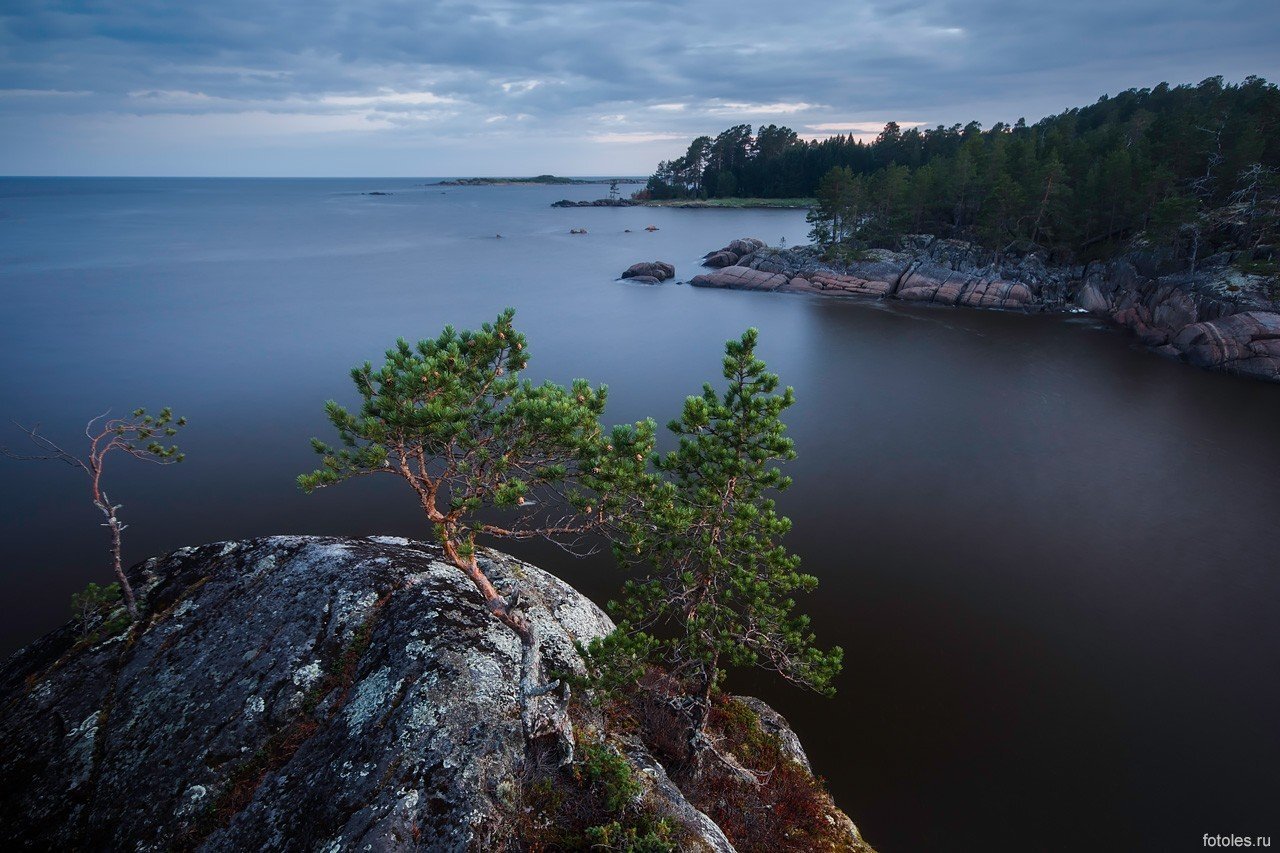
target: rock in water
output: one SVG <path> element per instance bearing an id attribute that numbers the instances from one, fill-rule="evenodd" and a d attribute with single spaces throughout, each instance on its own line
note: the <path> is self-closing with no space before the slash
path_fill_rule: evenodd
<path id="1" fill-rule="evenodd" d="M 511 842 L 513 810 L 531 755 L 522 728 L 519 688 L 522 648 L 517 636 L 488 613 L 472 584 L 431 545 L 386 537 L 359 539 L 279 537 L 185 549 L 134 568 L 133 579 L 150 615 L 138 632 L 90 642 L 70 624 L 10 657 L 0 673 L 0 841 L 8 850 L 500 850 Z M 583 671 L 574 643 L 605 634 L 613 625 L 596 606 L 561 580 L 498 552 L 485 552 L 480 565 L 505 595 L 518 585 L 549 670 Z M 661 809 L 696 849 L 733 850 L 717 826 L 688 802 L 643 747 L 627 752 Z"/>
<path id="2" fill-rule="evenodd" d="M 647 278 L 655 279 L 654 284 L 675 277 L 675 268 L 672 264 L 660 261 L 653 262 L 642 262 L 634 264 L 621 274 L 622 279 Z"/>

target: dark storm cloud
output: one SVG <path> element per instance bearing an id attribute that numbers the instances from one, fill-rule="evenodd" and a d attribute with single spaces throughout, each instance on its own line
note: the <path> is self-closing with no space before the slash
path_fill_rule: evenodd
<path id="1" fill-rule="evenodd" d="M 233 150 L 291 138 L 371 152 L 413 145 L 441 148 L 466 140 L 488 139 L 498 148 L 507 137 L 538 135 L 566 147 L 645 145 L 643 163 L 693 133 L 713 132 L 735 121 L 787 123 L 802 132 L 889 120 L 942 123 L 1038 116 L 1131 86 L 1196 81 L 1211 74 L 1276 76 L 1280 5 L 1272 2 L 1008 2 L 1004 0 L 842 3 L 705 0 L 698 2 L 404 2 L 400 0 L 224 0 L 211 4 L 128 0 L 79 2 L 9 0 L 0 16 L 0 151 L 17 167 L 57 155 L 84 159 L 79 171 L 93 171 L 93 150 L 68 138 L 155 133 L 174 150 L 212 133 Z"/>

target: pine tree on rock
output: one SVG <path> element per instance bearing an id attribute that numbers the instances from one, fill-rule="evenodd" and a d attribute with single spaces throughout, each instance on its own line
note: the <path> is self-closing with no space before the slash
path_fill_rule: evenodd
<path id="1" fill-rule="evenodd" d="M 500 595 L 477 563 L 476 536 L 518 539 L 545 537 L 571 548 L 584 537 L 603 528 L 621 509 L 625 483 L 639 476 L 653 444 L 653 425 L 644 423 L 603 433 L 599 420 L 606 401 L 606 390 L 575 379 L 570 388 L 549 382 L 537 386 L 517 375 L 529 363 L 525 337 L 512 326 L 514 311 L 509 309 L 477 331 L 460 331 L 447 326 L 438 337 L 411 345 L 401 338 L 377 370 L 368 362 L 350 372 L 362 404 L 355 414 L 331 399 L 325 410 L 343 445 L 336 449 L 315 438 L 311 444 L 323 458 L 322 467 L 297 479 L 306 493 L 355 477 L 376 474 L 397 476 L 410 484 L 449 561 L 468 576 L 494 616 L 512 628 L 528 646 L 533 640 L 530 625 L 512 602 Z"/>
<path id="2" fill-rule="evenodd" d="M 687 398 L 681 416 L 668 425 L 679 439 L 678 449 L 654 460 L 663 482 L 631 519 L 625 546 L 618 551 L 651 571 L 643 578 L 628 582 L 621 602 L 613 607 L 622 621 L 620 636 L 637 635 L 654 628 L 658 655 L 693 698 L 693 737 L 695 746 L 705 728 L 714 686 L 724 677 L 726 667 L 763 667 L 793 682 L 828 694 L 841 665 L 842 649 L 820 650 L 805 615 L 797 613 L 793 595 L 814 590 L 817 579 L 799 571 L 799 559 L 780 543 L 792 525 L 778 513 L 769 492 L 784 490 L 790 482 L 775 465 L 796 455 L 779 415 L 795 401 L 790 387 L 777 395 L 778 380 L 755 355 L 758 332 L 750 328 L 739 340 L 727 342 L 722 374 L 729 384 L 721 395 L 708 383 L 701 395 Z"/>
<path id="3" fill-rule="evenodd" d="M 84 433 L 89 442 L 88 453 L 82 456 L 68 451 L 40 433 L 38 425 L 30 428 L 18 426 L 38 448 L 37 454 L 20 454 L 5 448 L 0 449 L 8 457 L 21 460 L 61 462 L 80 469 L 89 477 L 91 501 L 105 519 L 101 526 L 108 528 L 111 542 L 110 551 L 113 572 L 117 579 L 131 621 L 137 622 L 141 616 L 133 588 L 124 571 L 122 559 L 122 535 L 127 526 L 118 514 L 124 505 L 113 503 L 106 491 L 104 472 L 106 459 L 113 453 L 160 465 L 166 465 L 181 462 L 185 458 L 176 445 L 166 445 L 160 440 L 173 438 L 187 423 L 186 418 L 175 418 L 170 408 L 165 407 L 156 415 L 151 415 L 143 408 L 134 409 L 127 417 L 111 418 L 109 411 L 91 420 L 85 426 Z"/>

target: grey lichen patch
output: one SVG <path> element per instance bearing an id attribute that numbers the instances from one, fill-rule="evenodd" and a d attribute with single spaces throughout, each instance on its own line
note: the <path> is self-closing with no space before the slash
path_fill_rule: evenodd
<path id="1" fill-rule="evenodd" d="M 397 681 L 394 687 L 390 685 L 390 667 L 383 666 L 357 684 L 353 689 L 345 711 L 348 728 L 352 737 L 357 736 L 362 728 L 399 689 L 403 681 Z"/>
<path id="2" fill-rule="evenodd" d="M 261 696 L 256 695 L 248 697 L 244 706 L 244 715 L 247 721 L 252 721 L 261 716 L 265 710 L 265 699 Z"/>
<path id="3" fill-rule="evenodd" d="M 175 812 L 175 817 L 182 818 L 190 816 L 202 807 L 208 796 L 208 789 L 203 785 L 196 784 L 191 786 L 185 791 Z"/>
<path id="4" fill-rule="evenodd" d="M 66 735 L 66 748 L 73 772 L 71 779 L 71 787 L 76 787 L 87 781 L 91 773 L 101 711 L 96 710 Z"/>
<path id="5" fill-rule="evenodd" d="M 292 683 L 303 691 L 307 691 L 322 678 L 324 673 L 322 663 L 318 658 L 294 671 L 291 678 Z"/>
<path id="6" fill-rule="evenodd" d="M 256 562 L 253 567 L 252 574 L 258 576 L 271 572 L 277 567 L 277 558 L 275 554 L 269 553 Z"/>
<path id="7" fill-rule="evenodd" d="M 385 545 L 404 546 L 410 545 L 411 541 L 404 537 L 381 535 L 368 537 L 370 541 Z"/>
<path id="8" fill-rule="evenodd" d="M 97 729 L 98 721 L 101 711 L 94 711 L 76 727 L 67 733 L 67 738 L 86 738 L 91 745 Z"/>
<path id="9" fill-rule="evenodd" d="M 421 701 L 416 701 L 410 704 L 407 716 L 402 723 L 400 742 L 406 746 L 420 739 L 424 733 L 435 729 L 440 722 L 439 710 L 435 702 L 428 698 Z"/>
<path id="10" fill-rule="evenodd" d="M 52 683 L 48 680 L 41 680 L 32 687 L 30 694 L 31 699 L 36 703 L 42 704 L 53 696 L 53 692 Z"/>
<path id="11" fill-rule="evenodd" d="M 407 643 L 404 648 L 404 654 L 411 659 L 422 659 L 427 658 L 434 654 L 434 650 L 432 645 L 425 641 L 420 639 L 414 639 Z"/>
<path id="12" fill-rule="evenodd" d="M 378 600 L 379 594 L 374 589 L 350 590 L 340 590 L 331 610 L 331 617 L 334 624 L 339 626 L 344 640 L 349 641 L 353 633 L 363 622 Z"/>

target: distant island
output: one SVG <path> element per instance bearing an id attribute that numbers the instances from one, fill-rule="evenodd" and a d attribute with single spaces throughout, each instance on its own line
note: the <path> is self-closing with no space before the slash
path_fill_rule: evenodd
<path id="1" fill-rule="evenodd" d="M 425 186 L 495 186 L 525 184 L 565 185 L 631 184 L 643 184 L 647 181 L 642 178 L 571 178 L 545 174 L 531 177 L 487 177 L 455 178 L 427 184 Z"/>
<path id="2" fill-rule="evenodd" d="M 808 209 L 815 206 L 816 198 L 770 198 L 748 197 L 726 197 L 724 198 L 689 199 L 642 199 L 638 202 L 646 206 L 682 208 L 686 209 L 719 208 L 743 209 L 752 208 L 775 209 Z"/>
<path id="3" fill-rule="evenodd" d="M 816 200 L 812 198 L 741 198 L 737 197 L 700 199 L 643 199 L 638 192 L 631 198 L 605 198 L 593 200 L 574 200 L 564 199 L 551 203 L 552 207 L 562 208 L 571 207 L 627 207 L 634 206 L 667 207 L 690 209 L 715 208 L 742 209 L 754 208 L 773 209 L 809 209 L 816 205 Z"/>

